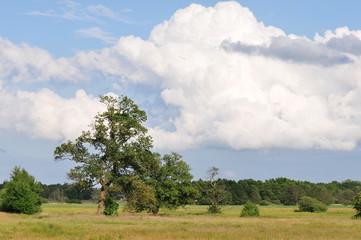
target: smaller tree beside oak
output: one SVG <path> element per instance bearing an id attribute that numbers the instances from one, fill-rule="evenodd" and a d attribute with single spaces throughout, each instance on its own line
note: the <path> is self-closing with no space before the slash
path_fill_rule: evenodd
<path id="1" fill-rule="evenodd" d="M 198 194 L 197 189 L 193 186 L 192 181 L 193 177 L 190 173 L 190 168 L 188 164 L 180 158 L 182 156 L 174 152 L 170 154 L 165 154 L 161 159 L 160 167 L 158 172 L 154 172 L 154 174 L 150 179 L 149 185 L 153 186 L 155 192 L 156 204 L 154 205 L 153 212 L 154 214 L 158 213 L 160 208 L 164 207 L 169 209 L 173 209 L 182 206 L 193 203 Z"/>
<path id="2" fill-rule="evenodd" d="M 146 210 L 155 214 L 159 213 L 160 208 L 174 209 L 181 206 L 192 203 L 197 196 L 198 192 L 191 182 L 193 177 L 189 172 L 190 169 L 187 163 L 182 160 L 180 155 L 174 152 L 170 154 L 166 154 L 162 157 L 158 154 L 154 154 L 157 164 L 155 164 L 149 176 L 142 182 L 133 182 L 133 187 L 129 188 L 131 190 L 128 196 L 128 207 L 137 211 L 141 211 Z"/>

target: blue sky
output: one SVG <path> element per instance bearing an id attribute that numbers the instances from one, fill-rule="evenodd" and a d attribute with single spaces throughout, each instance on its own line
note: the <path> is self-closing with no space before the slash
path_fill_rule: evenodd
<path id="1" fill-rule="evenodd" d="M 66 183 L 66 173 L 72 166 L 72 162 L 54 162 L 52 153 L 55 147 L 68 139 L 73 139 L 85 128 L 96 112 L 102 109 L 96 97 L 109 93 L 131 96 L 148 114 L 149 120 L 147 124 L 154 139 L 156 150 L 165 153 L 173 150 L 181 153 L 192 168 L 195 178 L 203 178 L 210 165 L 221 168 L 221 177 L 236 179 L 250 178 L 263 180 L 278 177 L 321 182 L 350 179 L 359 180 L 361 127 L 361 82 L 359 78 L 361 62 L 361 18 L 357 10 L 361 7 L 359 1 L 350 1 L 346 4 L 339 1 L 236 1 L 219 3 L 215 1 L 146 1 L 142 0 L 124 1 L 58 1 L 30 0 L 19 3 L 4 2 L 0 11 L 0 100 L 2 104 L 0 111 L 0 181 L 7 179 L 12 168 L 19 164 L 44 183 Z"/>

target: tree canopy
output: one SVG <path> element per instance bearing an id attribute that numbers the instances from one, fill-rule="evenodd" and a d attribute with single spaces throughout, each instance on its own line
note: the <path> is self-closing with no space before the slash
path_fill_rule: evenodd
<path id="1" fill-rule="evenodd" d="M 97 213 L 103 213 L 105 208 L 105 200 L 108 194 L 109 189 L 116 187 L 123 187 L 130 176 L 134 176 L 145 173 L 150 166 L 147 161 L 152 159 L 152 141 L 151 137 L 147 135 L 147 128 L 142 124 L 147 120 L 146 113 L 138 108 L 138 106 L 130 99 L 126 97 L 117 98 L 110 96 L 101 96 L 100 100 L 106 107 L 105 111 L 97 114 L 88 131 L 84 131 L 74 142 L 69 141 L 61 145 L 54 150 L 55 160 L 60 160 L 69 159 L 79 164 L 68 173 L 68 177 L 73 180 L 86 187 L 94 186 L 99 184 L 101 188 Z"/>

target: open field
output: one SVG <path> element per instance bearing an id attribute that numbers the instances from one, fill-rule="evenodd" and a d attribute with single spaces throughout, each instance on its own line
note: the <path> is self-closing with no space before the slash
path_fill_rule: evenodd
<path id="1" fill-rule="evenodd" d="M 205 206 L 191 206 L 175 211 L 162 212 L 161 216 L 154 216 L 147 214 L 133 214 L 120 212 L 118 217 L 95 216 L 96 204 L 44 204 L 42 213 L 32 216 L 0 213 L 0 239 L 22 239 L 26 240 L 59 239 L 105 240 L 116 239 L 127 239 L 131 240 L 150 239 L 158 240 L 165 239 L 269 239 L 361 239 L 361 220 L 350 219 L 355 211 L 350 207 L 332 207 L 325 213 L 300 213 L 294 212 L 295 207 L 284 207 L 278 206 L 260 207 L 261 217 L 255 218 L 243 218 L 239 217 L 242 206 L 227 206 L 223 208 L 223 213 L 219 215 L 207 215 Z"/>

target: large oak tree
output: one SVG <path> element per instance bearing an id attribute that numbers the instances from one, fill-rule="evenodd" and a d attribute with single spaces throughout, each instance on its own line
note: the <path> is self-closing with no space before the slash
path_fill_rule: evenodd
<path id="1" fill-rule="evenodd" d="M 97 213 L 100 214 L 104 212 L 105 206 L 105 200 L 108 194 L 109 189 L 115 186 L 122 187 L 129 183 L 129 179 L 135 179 L 140 175 L 145 174 L 152 165 L 153 153 L 149 150 L 153 147 L 151 137 L 147 135 L 147 128 L 142 124 L 147 120 L 146 113 L 138 108 L 138 106 L 130 99 L 126 97 L 117 98 L 110 96 L 101 96 L 100 101 L 106 105 L 106 110 L 102 113 L 98 113 L 90 126 L 90 130 L 84 132 L 74 141 L 69 141 L 61 145 L 55 149 L 54 154 L 56 160 L 70 159 L 78 164 L 68 174 L 69 178 L 85 186 L 91 187 L 99 184 L 101 189 L 100 194 Z"/>

